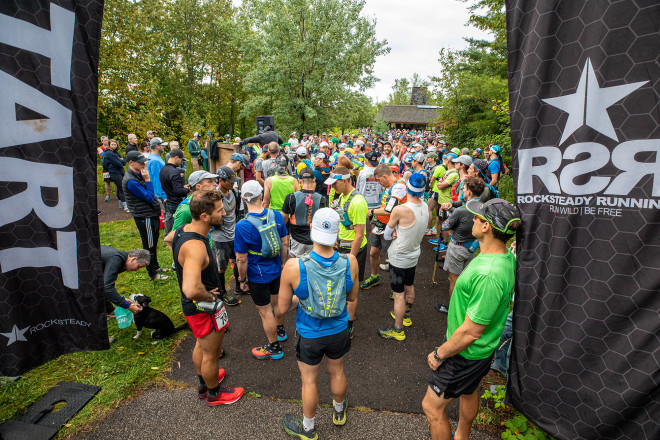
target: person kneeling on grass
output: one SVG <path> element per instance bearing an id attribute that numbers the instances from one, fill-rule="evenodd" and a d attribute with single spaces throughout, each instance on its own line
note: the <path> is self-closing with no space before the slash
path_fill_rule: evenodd
<path id="1" fill-rule="evenodd" d="M 283 425 L 289 435 L 305 440 L 318 439 L 315 429 L 315 416 L 319 398 L 317 387 L 317 381 L 323 356 L 327 357 L 327 368 L 330 376 L 333 399 L 333 423 L 338 426 L 345 425 L 347 414 L 346 382 L 343 357 L 350 349 L 347 304 L 356 300 L 358 288 L 358 263 L 353 254 L 341 254 L 333 249 L 338 236 L 340 217 L 332 208 L 321 208 L 314 215 L 311 228 L 311 238 L 314 248 L 311 253 L 288 261 L 284 268 L 280 285 L 279 309 L 289 311 L 297 308 L 296 323 L 297 332 L 296 355 L 302 379 L 302 395 L 303 417 L 297 417 L 289 414 L 284 416 Z"/>

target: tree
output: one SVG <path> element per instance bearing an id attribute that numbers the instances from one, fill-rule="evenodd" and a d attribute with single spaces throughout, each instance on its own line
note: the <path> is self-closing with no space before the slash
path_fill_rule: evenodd
<path id="1" fill-rule="evenodd" d="M 378 41 L 375 36 L 375 21 L 361 16 L 364 2 L 360 0 L 246 0 L 243 4 L 243 22 L 250 23 L 251 32 L 246 32 L 245 41 L 246 58 L 252 67 L 247 73 L 244 86 L 248 97 L 243 114 L 253 114 L 259 111 L 276 115 L 276 126 L 283 126 L 285 131 L 293 129 L 303 132 L 314 132 L 333 125 L 336 108 L 357 90 L 359 94 L 374 83 L 373 67 L 376 57 L 389 51 L 386 40 Z"/>

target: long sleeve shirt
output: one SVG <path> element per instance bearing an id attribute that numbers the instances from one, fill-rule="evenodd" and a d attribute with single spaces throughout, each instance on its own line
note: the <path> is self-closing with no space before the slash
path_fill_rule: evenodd
<path id="1" fill-rule="evenodd" d="M 126 270 L 126 261 L 128 257 L 128 253 L 111 247 L 102 245 L 101 248 L 101 258 L 103 266 L 104 295 L 107 300 L 116 305 L 123 308 L 128 308 L 131 304 L 116 290 L 115 285 L 118 275 Z"/>
<path id="2" fill-rule="evenodd" d="M 154 203 L 155 199 L 154 187 L 151 181 L 146 182 L 146 188 L 142 186 L 139 182 L 130 179 L 127 183 L 128 190 L 142 200 L 149 203 Z"/>
<path id="3" fill-rule="evenodd" d="M 165 166 L 165 163 L 160 156 L 152 153 L 153 154 L 149 154 L 148 159 L 147 167 L 149 174 L 151 180 L 153 184 L 153 190 L 156 196 L 162 200 L 166 200 L 167 196 L 161 185 L 160 178 L 159 178 L 161 169 Z"/>

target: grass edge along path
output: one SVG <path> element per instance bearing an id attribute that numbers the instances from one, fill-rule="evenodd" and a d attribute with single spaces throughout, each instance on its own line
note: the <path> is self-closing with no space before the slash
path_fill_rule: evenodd
<path id="1" fill-rule="evenodd" d="M 155 385 L 178 386 L 165 378 L 166 372 L 170 369 L 175 348 L 190 331 L 186 330 L 154 344 L 149 330 L 145 330 L 140 339 L 132 340 L 137 330 L 133 324 L 125 329 L 119 329 L 115 319 L 108 319 L 108 334 L 117 338 L 108 351 L 82 352 L 63 355 L 28 372 L 15 382 L 0 380 L 0 423 L 20 416 L 37 400 L 58 382 L 68 381 L 101 386 L 101 391 L 61 429 L 56 438 L 59 439 L 89 431 L 113 409 L 138 396 L 145 390 Z M 173 272 L 169 272 L 170 277 L 167 281 L 150 282 L 145 268 L 137 272 L 127 272 L 120 274 L 116 284 L 118 291 L 125 296 L 131 293 L 144 293 L 152 298 L 152 305 L 170 317 L 176 326 L 186 322 L 180 307 L 180 293 L 176 277 Z M 132 220 L 100 224 L 100 243 L 125 250 L 143 247 L 137 229 Z M 162 230 L 157 257 L 162 268 L 170 268 L 172 263 L 172 254 L 162 243 Z"/>

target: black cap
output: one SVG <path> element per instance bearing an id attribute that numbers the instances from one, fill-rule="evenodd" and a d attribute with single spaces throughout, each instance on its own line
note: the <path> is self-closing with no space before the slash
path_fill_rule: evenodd
<path id="1" fill-rule="evenodd" d="M 494 228 L 506 234 L 514 234 L 516 230 L 510 230 L 509 227 L 512 222 L 517 220 L 520 221 L 520 213 L 517 207 L 511 203 L 503 199 L 496 198 L 488 201 L 482 204 L 479 199 L 473 199 L 467 202 L 466 207 L 470 212 L 486 220 Z"/>
<path id="2" fill-rule="evenodd" d="M 170 154 L 170 157 L 173 157 L 184 158 L 184 154 L 183 151 L 177 148 L 178 149 L 172 149 L 169 154 Z"/>
<path id="3" fill-rule="evenodd" d="M 234 170 L 228 166 L 225 165 L 218 168 L 217 173 L 218 178 L 233 183 L 239 182 L 240 178 Z"/>
<path id="4" fill-rule="evenodd" d="M 146 163 L 147 161 L 147 157 L 137 151 L 130 151 L 126 156 L 126 161 L 129 162 L 131 161 L 141 163 Z"/>
<path id="5" fill-rule="evenodd" d="M 314 179 L 314 171 L 308 167 L 305 168 L 300 171 L 299 176 L 299 178 L 302 179 Z"/>
<path id="6" fill-rule="evenodd" d="M 373 150 L 369 151 L 365 153 L 365 158 L 373 165 L 377 165 L 379 160 L 377 151 Z"/>

